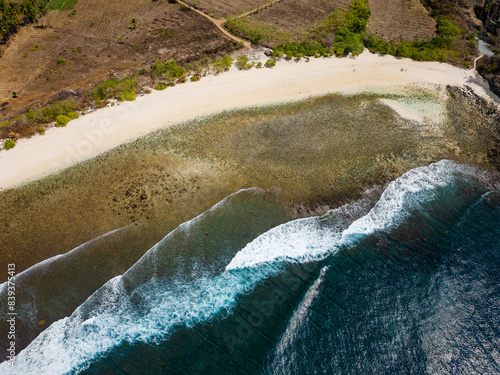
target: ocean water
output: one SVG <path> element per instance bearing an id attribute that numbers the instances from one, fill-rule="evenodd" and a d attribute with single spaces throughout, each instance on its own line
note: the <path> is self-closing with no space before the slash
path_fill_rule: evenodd
<path id="1" fill-rule="evenodd" d="M 86 300 L 68 317 L 55 321 L 17 355 L 14 368 L 6 362 L 0 363 L 0 374 L 449 374 L 500 374 L 500 178 L 476 168 L 444 160 L 409 172 L 387 186 L 376 203 L 365 198 L 319 216 L 284 222 L 263 232 L 253 233 L 268 211 L 248 210 L 248 218 L 233 214 L 244 207 L 249 191 L 241 191 L 226 199 L 204 214 L 180 226 L 150 250 L 123 275 L 113 278 Z M 252 234 L 238 235 L 245 227 L 252 227 Z"/>

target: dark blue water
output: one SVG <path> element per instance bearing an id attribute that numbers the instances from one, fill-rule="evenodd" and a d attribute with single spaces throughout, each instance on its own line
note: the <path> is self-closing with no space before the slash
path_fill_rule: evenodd
<path id="1" fill-rule="evenodd" d="M 15 369 L 0 363 L 0 374 L 15 374 L 500 374 L 500 180 L 474 168 L 443 161 L 427 167 L 412 170 L 388 186 L 374 207 L 368 200 L 357 202 L 319 217 L 296 220 L 278 226 L 241 245 L 232 233 L 232 225 L 243 225 L 229 220 L 217 228 L 217 238 L 182 251 L 192 236 L 199 238 L 201 228 L 209 228 L 214 215 L 210 213 L 185 224 L 165 238 L 125 274 L 110 281 L 78 308 L 70 317 L 58 321 L 42 333 L 18 356 Z M 225 200 L 215 209 L 224 215 L 232 210 L 231 200 Z"/>

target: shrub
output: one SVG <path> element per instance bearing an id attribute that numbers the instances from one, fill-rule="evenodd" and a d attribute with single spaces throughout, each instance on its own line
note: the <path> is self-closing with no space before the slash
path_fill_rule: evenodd
<path id="1" fill-rule="evenodd" d="M 62 115 L 58 115 L 56 119 L 56 123 L 55 126 L 58 127 L 62 127 L 66 126 L 70 119 L 68 116 Z"/>
<path id="2" fill-rule="evenodd" d="M 56 120 L 58 115 L 66 115 L 70 112 L 74 111 L 77 106 L 75 103 L 69 100 L 65 100 L 61 101 L 55 101 L 50 105 L 43 108 L 35 115 L 35 120 L 39 122 L 46 123 Z"/>
<path id="3" fill-rule="evenodd" d="M 276 64 L 276 59 L 268 59 L 265 64 L 266 67 L 274 67 Z"/>
<path id="4" fill-rule="evenodd" d="M 9 139 L 7 139 L 4 144 L 4 149 L 7 150 L 11 149 L 11 148 L 15 147 L 15 142 L 13 140 Z"/>
<path id="5" fill-rule="evenodd" d="M 263 62 L 258 62 L 256 66 L 257 68 L 261 68 L 263 64 L 261 63 Z"/>
<path id="6" fill-rule="evenodd" d="M 163 83 L 159 83 L 154 86 L 155 90 L 160 90 L 158 91 L 165 90 L 167 87 L 167 85 Z"/>
<path id="7" fill-rule="evenodd" d="M 151 67 L 151 74 L 153 78 L 160 77 L 161 77 L 166 73 L 166 69 L 164 64 L 162 61 L 158 60 L 156 60 L 154 64 Z"/>
<path id="8" fill-rule="evenodd" d="M 440 35 L 447 36 L 456 36 L 460 34 L 461 30 L 457 27 L 450 21 L 444 17 L 440 17 L 438 21 L 437 26 L 437 30 Z"/>
<path id="9" fill-rule="evenodd" d="M 176 61 L 173 58 L 172 60 L 168 60 L 165 64 L 165 68 L 168 76 L 169 81 L 175 81 L 173 80 L 178 79 L 182 80 L 185 76 L 187 74 L 186 70 L 182 67 L 177 65 Z"/>
<path id="10" fill-rule="evenodd" d="M 132 101 L 136 100 L 136 97 L 137 95 L 135 91 L 125 91 L 123 94 L 124 99 L 127 101 Z"/>
<path id="11" fill-rule="evenodd" d="M 29 120 L 33 120 L 35 116 L 35 111 L 34 113 L 33 109 L 28 109 L 27 113 L 26 114 L 26 119 Z"/>
<path id="12" fill-rule="evenodd" d="M 45 128 L 41 127 L 43 126 L 37 125 L 36 128 L 35 128 L 38 133 L 42 135 L 45 134 Z"/>
<path id="13" fill-rule="evenodd" d="M 250 63 L 249 62 L 249 58 L 246 56 L 239 56 L 236 61 L 236 64 L 239 69 L 243 69 L 245 70 L 249 69 L 254 65 Z"/>
<path id="14" fill-rule="evenodd" d="M 79 118 L 79 116 L 76 112 L 73 111 L 69 112 L 65 115 L 71 119 L 75 119 Z"/>
<path id="15" fill-rule="evenodd" d="M 59 58 L 57 61 L 58 64 L 62 64 L 66 62 L 67 61 L 63 58 Z"/>
<path id="16" fill-rule="evenodd" d="M 214 60 L 212 66 L 216 74 L 220 73 L 229 69 L 232 65 L 233 60 L 230 56 L 226 55 L 221 58 Z"/>

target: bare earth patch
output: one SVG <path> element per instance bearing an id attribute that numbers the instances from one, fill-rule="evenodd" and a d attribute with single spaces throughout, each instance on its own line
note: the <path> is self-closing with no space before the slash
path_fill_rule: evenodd
<path id="1" fill-rule="evenodd" d="M 192 61 L 208 55 L 216 56 L 234 50 L 234 43 L 211 23 L 200 15 L 178 4 L 171 4 L 166 1 L 156 2 L 141 0 L 128 1 L 125 6 L 122 2 L 102 2 L 95 0 L 81 0 L 75 6 L 75 14 L 70 10 L 50 12 L 40 23 L 46 28 L 24 27 L 11 39 L 0 60 L 0 103 L 8 103 L 0 109 L 0 122 L 23 113 L 30 106 L 48 101 L 63 90 L 89 90 L 91 85 L 117 74 L 131 73 L 136 74 L 142 68 L 148 68 L 157 58 L 166 59 L 174 58 L 179 61 Z M 130 30 L 132 17 L 138 21 L 136 29 Z M 17 93 L 18 99 L 12 99 L 12 91 Z M 57 63 L 58 59 L 64 59 L 64 63 Z"/>
<path id="2" fill-rule="evenodd" d="M 434 35 L 436 27 L 435 21 L 423 6 L 419 0 L 369 0 L 371 14 L 368 25 L 371 34 L 377 37 L 391 42 L 421 40 L 428 39 Z"/>

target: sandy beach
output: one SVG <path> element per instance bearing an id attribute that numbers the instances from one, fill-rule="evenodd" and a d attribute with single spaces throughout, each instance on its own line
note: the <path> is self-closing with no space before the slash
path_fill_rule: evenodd
<path id="1" fill-rule="evenodd" d="M 71 122 L 64 128 L 49 128 L 46 134 L 20 140 L 14 149 L 0 152 L 0 189 L 5 189 L 50 173 L 80 161 L 93 157 L 114 147 L 175 123 L 226 110 L 290 101 L 331 93 L 352 93 L 370 90 L 391 92 L 405 86 L 418 86 L 428 88 L 449 85 L 461 87 L 468 84 L 481 94 L 482 89 L 469 81 L 477 76 L 475 70 L 465 70 L 437 62 L 419 62 L 406 59 L 397 59 L 391 56 L 380 56 L 367 51 L 355 58 L 313 58 L 308 62 L 303 59 L 299 62 L 279 61 L 276 67 L 239 71 L 234 67 L 228 72 L 216 76 L 211 75 L 198 82 L 189 82 L 143 96 L 132 102 L 126 102 L 89 113 Z"/>

